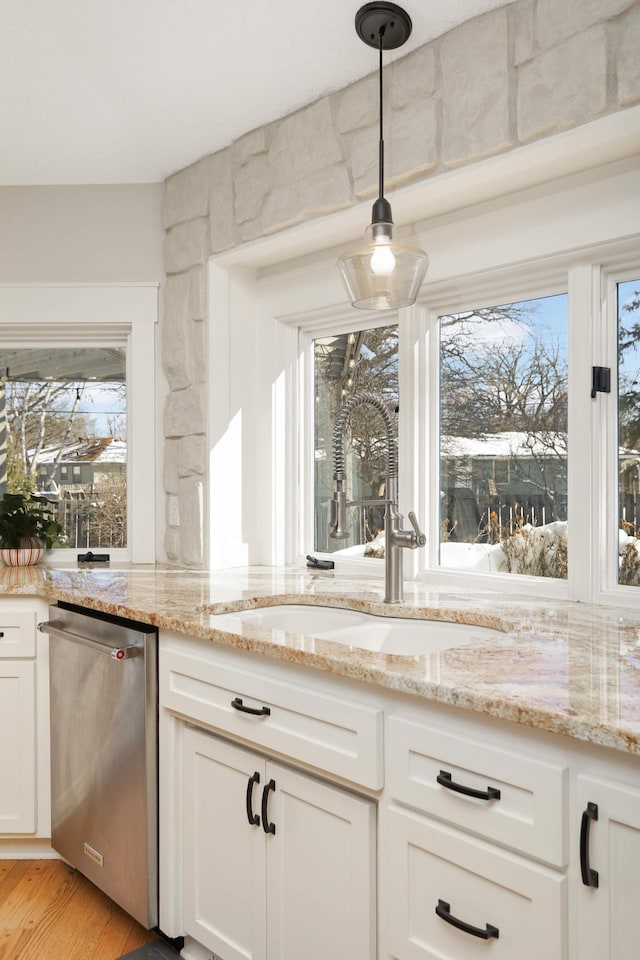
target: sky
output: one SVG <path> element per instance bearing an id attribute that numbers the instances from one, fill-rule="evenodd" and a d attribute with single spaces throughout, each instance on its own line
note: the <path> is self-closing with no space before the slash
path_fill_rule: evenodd
<path id="1" fill-rule="evenodd" d="M 79 386 L 82 391 L 81 398 L 76 408 L 76 416 L 83 416 L 87 423 L 88 432 L 93 436 L 114 436 L 119 439 L 126 439 L 126 389 L 122 383 L 95 383 L 88 381 L 83 384 L 71 384 L 66 399 L 57 403 L 55 409 L 58 414 L 70 414 L 72 410 L 74 395 Z M 11 381 L 7 387 L 11 391 Z"/>
<path id="2" fill-rule="evenodd" d="M 557 343 L 562 357 L 566 360 L 568 347 L 568 294 L 561 294 L 547 297 L 518 302 L 511 305 L 527 311 L 525 317 L 521 319 L 502 318 L 498 320 L 474 321 L 472 331 L 474 345 L 482 344 L 486 349 L 509 342 L 516 344 L 525 343 L 532 333 L 548 337 L 551 343 Z M 502 309 L 510 305 L 502 304 L 495 309 Z M 448 331 L 453 332 L 456 328 L 450 326 Z"/>
<path id="3" fill-rule="evenodd" d="M 640 279 L 633 281 L 627 281 L 618 285 L 618 321 L 625 329 L 640 322 L 640 307 L 632 312 L 625 310 L 625 305 L 629 304 L 632 299 L 640 299 Z M 640 377 L 640 346 L 625 351 L 619 370 L 626 376 L 637 379 Z"/>
<path id="4" fill-rule="evenodd" d="M 115 423 L 115 432 L 119 439 L 126 439 L 126 395 L 121 383 L 116 384 L 94 383 L 87 382 L 84 386 L 81 400 L 77 408 L 77 413 L 84 415 L 91 420 L 94 428 L 92 434 L 98 436 L 111 436 L 111 422 Z"/>

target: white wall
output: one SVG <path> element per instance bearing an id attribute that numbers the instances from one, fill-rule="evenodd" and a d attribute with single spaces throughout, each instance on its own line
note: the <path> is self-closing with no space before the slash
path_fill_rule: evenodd
<path id="1" fill-rule="evenodd" d="M 160 281 L 164 278 L 163 249 L 164 231 L 161 216 L 163 184 L 131 184 L 133 185 L 8 187 L 0 187 L 0 283 L 117 282 Z"/>

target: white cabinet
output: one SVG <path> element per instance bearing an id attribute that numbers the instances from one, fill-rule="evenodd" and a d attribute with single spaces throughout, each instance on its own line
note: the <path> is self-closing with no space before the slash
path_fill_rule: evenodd
<path id="1" fill-rule="evenodd" d="M 36 639 L 36 611 L 33 606 L 23 606 L 21 602 L 3 598 L 0 602 L 0 658 L 4 659 L 25 658 L 35 658 L 37 650 Z"/>
<path id="2" fill-rule="evenodd" d="M 640 911 L 637 906 L 640 887 L 640 790 L 609 780 L 584 775 L 577 778 L 575 812 L 575 848 L 579 853 L 580 862 L 572 873 L 575 892 L 574 930 L 572 960 L 637 960 L 640 940 Z"/>
<path id="3" fill-rule="evenodd" d="M 224 960 L 327 960 L 371 960 L 375 955 L 375 910 L 374 805 L 368 800 L 191 727 L 184 733 L 184 931 Z"/>
<path id="4" fill-rule="evenodd" d="M 22 834 L 35 832 L 36 824 L 36 666 L 34 661 L 22 661 L 0 660 L 0 834 Z"/>
<path id="5" fill-rule="evenodd" d="M 417 723 L 391 716 L 387 720 L 386 742 L 388 790 L 394 798 L 478 836 L 497 843 L 537 860 L 559 867 L 566 865 L 568 853 L 563 811 L 567 800 L 568 772 L 566 765 L 531 756 L 526 750 L 496 746 L 494 737 L 481 739 L 459 736 L 427 722 Z"/>
<path id="6" fill-rule="evenodd" d="M 426 721 L 430 712 L 425 708 L 425 722 L 414 722 L 392 715 L 388 718 L 386 747 L 387 797 L 380 814 L 382 861 L 381 894 L 386 946 L 382 956 L 399 960 L 468 960 L 489 955 L 496 960 L 567 960 L 567 882 L 565 874 L 532 861 L 539 860 L 562 867 L 566 862 L 565 818 L 567 771 L 564 765 L 542 761 L 480 737 L 457 736 Z"/>
<path id="7" fill-rule="evenodd" d="M 296 760 L 359 785 L 375 789 L 382 786 L 382 710 L 322 689 L 316 678 L 314 683 L 291 682 L 278 666 L 262 662 L 239 663 L 232 651 L 218 650 L 207 655 L 185 642 L 166 648 L 161 640 L 159 670 L 160 696 L 164 707 L 197 723 L 213 728 L 265 751 Z"/>
<path id="8" fill-rule="evenodd" d="M 172 937 L 187 934 L 186 958 L 231 960 L 314 960 L 331 956 L 366 960 L 474 960 L 487 957 L 522 960 L 636 960 L 640 938 L 640 912 L 637 907 L 640 864 L 640 765 L 637 757 L 483 715 L 241 652 L 166 634 L 160 638 L 162 883 L 161 928 Z M 598 887 L 584 886 L 581 867 L 598 871 Z M 598 819 L 587 816 L 580 856 L 583 813 L 598 808 Z M 377 813 L 377 844 L 372 832 Z M 273 822 L 276 834 L 263 830 Z"/>
<path id="9" fill-rule="evenodd" d="M 49 836 L 49 754 L 48 731 L 48 649 L 45 638 L 37 634 L 37 621 L 45 614 L 46 606 L 42 601 L 3 597 L 0 601 L 0 838 L 10 838 L 24 836 Z"/>
<path id="10" fill-rule="evenodd" d="M 386 810 L 382 824 L 384 832 L 386 908 L 388 920 L 388 944 L 391 955 L 398 960 L 466 960 L 490 955 L 493 960 L 562 960 L 565 956 L 566 881 L 563 876 L 419 815 L 394 805 Z"/>

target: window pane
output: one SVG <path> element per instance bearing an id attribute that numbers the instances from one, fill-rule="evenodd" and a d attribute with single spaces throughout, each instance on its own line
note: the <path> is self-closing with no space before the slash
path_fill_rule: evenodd
<path id="1" fill-rule="evenodd" d="M 619 583 L 626 585 L 640 586 L 640 351 L 640 279 L 618 285 L 618 399 L 619 461 L 618 465 L 619 487 Z"/>
<path id="2" fill-rule="evenodd" d="M 398 326 L 392 325 L 364 331 L 320 338 L 314 341 L 315 393 L 315 550 L 323 552 L 345 551 L 347 555 L 381 556 L 381 545 L 374 542 L 383 528 L 384 506 L 350 507 L 347 511 L 348 540 L 331 540 L 328 536 L 331 500 L 333 493 L 333 434 L 335 422 L 344 401 L 351 396 L 364 390 L 373 392 L 384 401 L 392 417 L 397 421 L 398 395 Z M 381 414 L 367 405 L 353 410 L 346 427 L 344 443 L 348 499 L 371 499 L 384 497 L 387 452 L 386 429 Z"/>
<path id="3" fill-rule="evenodd" d="M 125 547 L 127 541 L 126 518 L 126 382 L 124 349 L 74 348 L 70 349 L 26 349 L 0 352 L 0 369 L 6 374 L 0 380 L 0 493 L 24 491 L 46 496 L 65 532 L 53 546 L 72 549 Z"/>
<path id="4" fill-rule="evenodd" d="M 450 568 L 564 578 L 567 574 L 567 298 L 565 294 L 440 317 L 440 565 Z"/>

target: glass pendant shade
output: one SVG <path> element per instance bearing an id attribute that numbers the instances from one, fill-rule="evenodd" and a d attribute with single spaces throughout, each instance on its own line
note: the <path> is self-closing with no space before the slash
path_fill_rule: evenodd
<path id="1" fill-rule="evenodd" d="M 336 261 L 343 278 L 351 304 L 356 308 L 378 310 L 406 307 L 414 303 L 425 276 L 428 265 L 428 256 L 420 249 L 393 241 L 391 222 L 374 221 L 368 228 L 365 235 L 366 244 L 342 255 Z"/>

